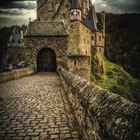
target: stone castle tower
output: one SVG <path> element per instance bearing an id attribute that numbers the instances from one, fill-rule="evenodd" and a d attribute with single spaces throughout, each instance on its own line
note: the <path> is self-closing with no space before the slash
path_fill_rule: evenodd
<path id="1" fill-rule="evenodd" d="M 55 71 L 58 65 L 60 65 L 77 75 L 81 76 L 87 79 L 90 79 L 91 73 L 91 68 L 97 70 L 101 73 L 105 72 L 104 71 L 104 55 L 105 33 L 105 17 L 103 12 L 98 19 L 94 8 L 90 0 L 37 0 L 37 19 L 34 21 L 29 23 L 27 31 L 24 37 L 26 48 L 27 46 L 27 57 L 28 65 L 34 67 L 35 71 Z M 96 65 L 94 68 L 94 64 Z"/>

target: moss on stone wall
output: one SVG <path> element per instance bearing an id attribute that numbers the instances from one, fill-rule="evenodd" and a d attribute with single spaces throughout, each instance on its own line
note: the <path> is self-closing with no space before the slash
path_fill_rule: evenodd
<path id="1" fill-rule="evenodd" d="M 99 87 L 94 84 L 92 84 L 88 81 L 77 76 L 67 71 L 60 67 L 58 69 L 60 76 L 61 80 L 61 84 L 72 106 L 73 110 L 74 113 L 79 125 L 79 129 L 83 136 L 84 140 L 125 140 L 138 139 L 140 135 L 140 120 L 139 122 L 140 114 L 140 105 L 136 104 L 133 103 L 125 99 L 120 96 L 103 89 Z"/>
<path id="2" fill-rule="evenodd" d="M 140 83 L 139 81 L 135 79 L 122 68 L 121 67 L 106 60 L 105 63 L 106 69 L 106 73 L 103 75 L 102 75 L 97 72 L 95 76 L 94 77 L 96 76 L 96 79 L 91 78 L 93 82 L 101 87 L 106 89 L 110 91 L 120 95 L 124 97 L 125 98 L 137 103 L 140 103 Z"/>
<path id="3" fill-rule="evenodd" d="M 91 58 L 92 56 L 91 61 L 91 81 L 97 80 L 101 80 L 102 78 L 102 74 L 103 74 L 105 70 L 103 70 L 104 68 L 102 67 L 105 67 L 101 65 L 101 62 L 104 61 L 103 58 L 103 56 L 100 57 L 100 54 L 97 53 L 97 48 L 92 48 L 92 53 Z"/>

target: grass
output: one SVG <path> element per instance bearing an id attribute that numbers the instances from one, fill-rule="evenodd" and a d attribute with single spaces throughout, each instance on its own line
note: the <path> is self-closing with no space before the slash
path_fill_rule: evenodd
<path id="1" fill-rule="evenodd" d="M 100 79 L 92 81 L 96 84 L 103 88 L 120 95 L 127 99 L 137 103 L 140 103 L 140 82 L 136 79 L 134 78 L 124 70 L 123 69 L 123 68 L 106 60 L 105 63 L 106 69 L 106 73 L 103 75 L 102 75 Z"/>

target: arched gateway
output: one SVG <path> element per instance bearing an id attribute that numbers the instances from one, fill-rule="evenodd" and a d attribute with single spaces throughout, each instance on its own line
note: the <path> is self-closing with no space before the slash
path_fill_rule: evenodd
<path id="1" fill-rule="evenodd" d="M 55 72 L 56 70 L 56 55 L 54 51 L 52 49 L 48 48 L 44 48 L 40 50 L 37 55 L 37 71 L 40 72 Z"/>
<path id="2" fill-rule="evenodd" d="M 27 49 L 25 56 L 26 58 L 26 62 L 28 66 L 33 68 L 36 73 L 36 71 L 41 72 L 45 71 L 48 72 L 52 72 L 56 71 L 57 67 L 58 66 L 62 66 L 65 68 L 69 68 L 67 67 L 68 59 L 68 55 L 67 57 L 68 51 L 67 53 L 68 47 L 68 36 L 63 22 L 47 22 L 41 21 L 43 22 L 37 21 L 33 21 L 35 22 L 30 22 L 26 32 L 24 36 L 24 39 L 25 45 Z"/>

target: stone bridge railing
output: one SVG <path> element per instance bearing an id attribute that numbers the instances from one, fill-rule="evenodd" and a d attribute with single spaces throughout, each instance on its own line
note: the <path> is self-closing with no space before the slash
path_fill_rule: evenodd
<path id="1" fill-rule="evenodd" d="M 34 73 L 34 69 L 30 67 L 25 68 L 17 69 L 7 72 L 0 73 L 0 83 L 10 81 L 8 80 L 13 80 L 21 78 L 29 75 Z"/>
<path id="2" fill-rule="evenodd" d="M 85 80 L 80 78 L 81 77 L 76 76 L 60 67 L 59 66 L 58 71 L 60 75 L 63 87 L 68 97 L 74 111 L 75 116 L 79 124 L 79 128 L 85 140 L 131 140 L 135 139 L 136 140 L 140 139 L 140 105 L 136 104 L 133 103 L 127 100 L 120 96 L 103 89 Z"/>

